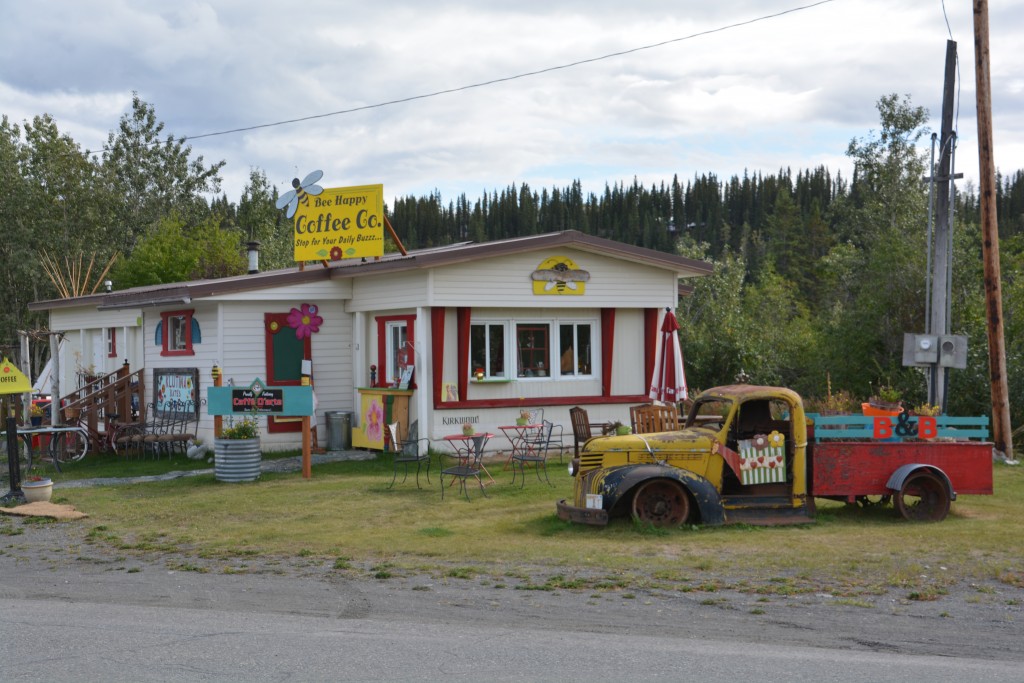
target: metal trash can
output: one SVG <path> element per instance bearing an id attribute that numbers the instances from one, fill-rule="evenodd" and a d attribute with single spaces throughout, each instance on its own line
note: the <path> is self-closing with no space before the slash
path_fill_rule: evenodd
<path id="1" fill-rule="evenodd" d="M 327 450 L 332 451 L 342 451 L 351 449 L 351 433 L 353 413 L 342 411 L 326 411 L 325 416 L 327 431 Z"/>

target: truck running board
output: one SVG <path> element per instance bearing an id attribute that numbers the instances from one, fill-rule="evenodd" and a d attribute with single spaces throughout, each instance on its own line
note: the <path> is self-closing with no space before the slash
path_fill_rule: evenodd
<path id="1" fill-rule="evenodd" d="M 727 524 L 773 525 L 792 524 L 806 524 L 814 521 L 813 511 L 804 506 L 794 508 L 788 498 L 774 497 L 767 498 L 763 497 L 750 498 L 746 497 L 730 497 L 723 500 Z"/>

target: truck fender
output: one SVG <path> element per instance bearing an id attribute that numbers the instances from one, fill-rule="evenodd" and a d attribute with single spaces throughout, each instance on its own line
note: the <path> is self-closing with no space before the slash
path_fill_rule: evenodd
<path id="1" fill-rule="evenodd" d="M 653 464 L 641 464 L 639 465 L 627 465 L 614 468 L 605 475 L 602 485 L 603 493 L 605 497 L 604 508 L 610 512 L 619 502 L 628 498 L 628 494 L 640 483 L 653 479 L 671 479 L 683 485 L 692 496 L 699 510 L 702 525 L 721 525 L 725 523 L 725 513 L 719 492 L 708 480 L 688 470 L 670 466 Z"/>
<path id="2" fill-rule="evenodd" d="M 956 494 L 953 489 L 951 481 L 947 475 L 939 468 L 933 465 L 920 463 L 909 463 L 901 466 L 893 472 L 885 486 L 895 492 L 899 492 L 908 478 L 914 473 L 919 470 L 928 470 L 940 478 L 944 485 L 951 501 L 956 500 Z"/>

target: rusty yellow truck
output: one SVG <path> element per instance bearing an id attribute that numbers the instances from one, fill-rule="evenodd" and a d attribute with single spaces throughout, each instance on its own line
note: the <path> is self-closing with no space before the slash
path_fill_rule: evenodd
<path id="1" fill-rule="evenodd" d="M 640 522 L 664 527 L 698 523 L 713 525 L 729 523 L 776 524 L 808 522 L 815 516 L 815 497 L 851 502 L 891 503 L 907 520 L 938 521 L 944 518 L 957 494 L 992 494 L 992 444 L 978 439 L 987 436 L 985 418 L 861 417 L 829 418 L 805 415 L 801 396 L 788 388 L 739 384 L 708 389 L 695 399 L 681 429 L 667 432 L 594 437 L 587 441 L 569 466 L 574 486 L 573 497 L 556 503 L 557 514 L 562 520 L 602 526 L 615 516 L 631 516 Z"/>

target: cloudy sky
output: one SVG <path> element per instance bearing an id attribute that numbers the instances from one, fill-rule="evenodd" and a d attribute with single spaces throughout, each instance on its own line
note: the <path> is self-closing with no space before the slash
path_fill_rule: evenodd
<path id="1" fill-rule="evenodd" d="M 877 99 L 886 93 L 906 94 L 933 114 L 931 127 L 938 131 L 946 40 L 957 40 L 959 51 L 957 167 L 970 181 L 978 179 L 973 20 L 970 0 L 662 0 L 460 1 L 384 0 L 375 3 L 322 0 L 285 3 L 256 0 L 49 0 L 44 3 L 0 0 L 0 112 L 17 123 L 46 112 L 85 149 L 99 150 L 138 91 L 175 136 L 197 136 L 190 145 L 208 161 L 225 160 L 223 190 L 236 202 L 252 168 L 260 168 L 283 192 L 293 178 L 321 168 L 324 187 L 383 183 L 385 199 L 440 191 L 446 201 L 527 182 L 535 191 L 581 180 L 585 191 L 600 193 L 606 184 L 639 180 L 647 185 L 710 172 L 726 178 L 738 173 L 827 166 L 848 175 L 847 144 L 878 128 Z M 1024 0 L 1001 0 L 990 7 L 992 78 L 996 165 L 1005 173 L 1024 168 Z"/>

